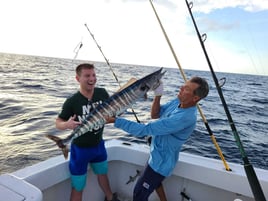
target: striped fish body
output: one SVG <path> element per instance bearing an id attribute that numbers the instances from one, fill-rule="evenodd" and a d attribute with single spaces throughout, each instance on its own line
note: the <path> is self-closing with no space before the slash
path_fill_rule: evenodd
<path id="1" fill-rule="evenodd" d="M 47 135 L 48 138 L 56 142 L 59 147 L 63 150 L 66 149 L 66 145 L 76 138 L 94 129 L 103 127 L 106 122 L 106 117 L 113 117 L 117 116 L 123 112 L 132 105 L 140 98 L 145 96 L 148 91 L 153 90 L 159 86 L 161 79 L 165 72 L 161 72 L 163 68 L 142 78 L 136 81 L 127 87 L 111 96 L 111 97 L 101 104 L 96 107 L 79 126 L 74 129 L 70 135 L 63 139 L 60 139 L 59 137 L 51 135 Z M 67 155 L 68 157 L 68 152 Z"/>

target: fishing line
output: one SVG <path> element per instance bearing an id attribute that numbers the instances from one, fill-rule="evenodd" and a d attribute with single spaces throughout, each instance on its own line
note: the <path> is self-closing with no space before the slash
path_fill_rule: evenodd
<path id="1" fill-rule="evenodd" d="M 212 56 L 212 57 L 217 69 L 218 69 L 219 72 L 223 71 L 222 70 L 218 64 L 217 60 L 216 60 L 211 47 L 210 48 L 209 41 L 207 46 L 209 49 L 209 51 Z"/>
<path id="2" fill-rule="evenodd" d="M 193 23 L 199 40 L 204 53 L 212 75 L 214 81 L 219 95 L 223 106 L 231 128 L 238 147 L 240 151 L 240 153 L 244 162 L 244 167 L 251 189 L 253 194 L 256 201 L 266 201 L 265 197 L 254 169 L 252 165 L 251 165 L 245 152 L 241 141 L 238 133 L 229 110 L 223 95 L 222 90 L 220 86 L 216 75 L 214 71 L 205 48 L 204 43 L 200 34 L 191 10 L 193 6 L 192 2 L 188 3 L 188 2 L 189 1 L 185 0 Z"/>
<path id="3" fill-rule="evenodd" d="M 212 132 L 208 123 L 198 103 L 197 106 L 197 107 L 202 118 L 206 128 L 212 140 L 219 155 L 221 159 L 222 160 L 226 170 L 228 171 L 232 171 L 231 170 L 228 165 L 217 142 L 215 137 Z M 152 0 L 149 0 L 154 12 L 157 19 L 164 35 L 167 42 L 173 55 L 174 59 L 175 59 L 180 71 L 183 78 L 186 83 L 187 79 L 183 70 L 176 55 L 171 43 L 168 37 L 162 24 L 154 6 L 152 2 Z"/>
<path id="4" fill-rule="evenodd" d="M 260 73 L 252 56 L 252 52 L 257 58 L 258 63 L 262 70 L 263 68 L 263 66 L 260 58 L 261 58 L 258 51 L 257 50 L 255 41 L 253 39 L 252 33 L 250 28 L 250 24 L 248 20 L 243 20 L 238 29 L 239 35 L 238 40 L 240 40 L 240 44 L 243 48 L 243 51 L 247 54 L 250 61 L 254 68 L 255 72 L 255 74 L 260 74 Z M 234 14 L 229 11 L 229 16 L 234 16 Z M 245 29 L 244 31 L 242 30 L 243 26 L 244 23 L 245 25 Z M 233 28 L 232 30 L 233 34 L 235 32 Z M 245 34 L 248 33 L 249 35 Z M 237 17 L 240 18 L 240 17 L 241 16 Z M 254 53 L 255 51 L 255 55 Z M 247 39 L 248 38 L 250 39 Z"/>
<path id="5" fill-rule="evenodd" d="M 89 29 L 86 23 L 85 26 L 90 34 L 91 36 L 98 48 L 104 58 L 112 73 L 114 77 L 120 88 L 121 88 L 121 85 L 118 79 L 118 78 L 113 70 L 113 69 L 110 63 L 109 62 L 109 61 L 104 54 L 100 46 L 97 42 L 93 34 Z M 136 113 L 132 107 L 131 108 L 132 112 L 137 122 L 140 123 L 140 122 L 136 114 Z"/>
<path id="6" fill-rule="evenodd" d="M 253 45 L 253 49 L 252 46 L 251 48 L 249 43 L 246 43 L 245 40 L 248 42 L 247 38 L 240 43 L 243 44 L 245 51 L 249 58 L 253 66 L 256 73 L 259 74 L 261 73 L 257 70 L 256 64 L 253 58 L 251 52 L 253 51 L 251 50 L 255 50 L 255 56 L 257 56 L 259 62 L 258 62 L 261 67 L 263 67 L 263 65 L 261 65 L 261 61 L 259 56 L 259 52 L 258 52 L 252 37 L 252 35 L 248 28 L 249 26 L 249 25 L 246 20 L 245 20 L 247 31 L 250 35 L 251 43 Z M 241 29 L 240 36 L 244 36 L 244 37 L 246 36 L 245 32 L 241 32 L 243 31 Z M 242 40 L 242 37 L 239 37 L 240 40 Z M 248 44 L 247 48 L 246 45 L 246 44 Z"/>

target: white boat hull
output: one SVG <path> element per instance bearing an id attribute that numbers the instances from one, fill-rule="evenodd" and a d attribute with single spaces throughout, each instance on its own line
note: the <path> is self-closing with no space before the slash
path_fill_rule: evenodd
<path id="1" fill-rule="evenodd" d="M 167 178 L 163 183 L 167 197 L 169 201 L 182 200 L 181 191 L 190 197 L 192 201 L 231 201 L 238 199 L 245 201 L 254 201 L 253 197 L 243 166 L 238 164 L 228 163 L 232 171 L 226 171 L 221 161 L 207 158 L 181 152 L 179 161 L 174 170 L 173 175 Z M 63 156 L 58 156 L 20 170 L 13 173 L 0 176 L 0 201 L 55 201 L 64 201 L 69 200 L 70 194 L 70 178 L 68 166 L 68 160 L 65 160 Z M 148 159 L 149 147 L 144 144 L 138 144 L 116 140 L 106 141 L 106 145 L 108 153 L 109 169 L 108 174 L 113 192 L 117 192 L 122 201 L 130 201 L 132 196 L 133 189 L 137 179 L 133 182 L 126 184 L 129 180 L 130 176 L 134 177 L 138 171 L 142 171 Z M 83 195 L 83 200 L 104 201 L 104 196 L 97 183 L 96 177 L 89 168 L 88 172 L 87 185 Z M 258 177 L 266 198 L 268 197 L 268 171 L 256 168 L 254 169 Z M 154 192 L 150 197 L 150 201 L 160 200 Z"/>

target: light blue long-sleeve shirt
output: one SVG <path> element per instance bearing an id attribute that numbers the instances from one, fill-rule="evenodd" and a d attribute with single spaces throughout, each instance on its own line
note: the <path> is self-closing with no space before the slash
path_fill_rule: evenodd
<path id="1" fill-rule="evenodd" d="M 173 100 L 160 107 L 160 118 L 147 124 L 143 124 L 131 121 L 121 118 L 116 118 L 115 127 L 119 128 L 135 136 L 141 137 L 151 135 L 152 139 L 149 161 L 148 162 L 151 168 L 155 171 L 164 176 L 169 176 L 174 168 L 179 157 L 179 153 L 182 146 L 189 137 L 193 131 L 195 127 L 197 118 L 197 110 L 196 106 L 188 108 L 180 108 L 179 106 L 180 102 L 177 98 Z"/>

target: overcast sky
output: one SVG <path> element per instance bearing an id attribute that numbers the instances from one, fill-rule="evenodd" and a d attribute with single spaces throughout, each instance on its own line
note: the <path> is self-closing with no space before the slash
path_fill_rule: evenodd
<path id="1" fill-rule="evenodd" d="M 111 63 L 120 63 L 170 67 L 178 67 L 155 16 L 149 0 L 14 0 L 9 0 L 0 2 L 0 24 L 1 28 L 0 41 L 0 52 L 67 58 L 73 59 L 75 55 L 75 47 L 82 41 L 83 46 L 78 53 L 77 59 L 81 59 L 97 61 L 105 61 L 84 24 L 86 23 L 101 47 L 103 52 Z M 207 38 L 205 44 L 209 56 L 215 71 L 226 72 L 268 75 L 268 0 L 193 0 L 193 14 L 201 33 L 207 33 Z M 156 9 L 181 65 L 185 69 L 209 70 L 186 5 L 185 0 L 153 0 Z"/>

